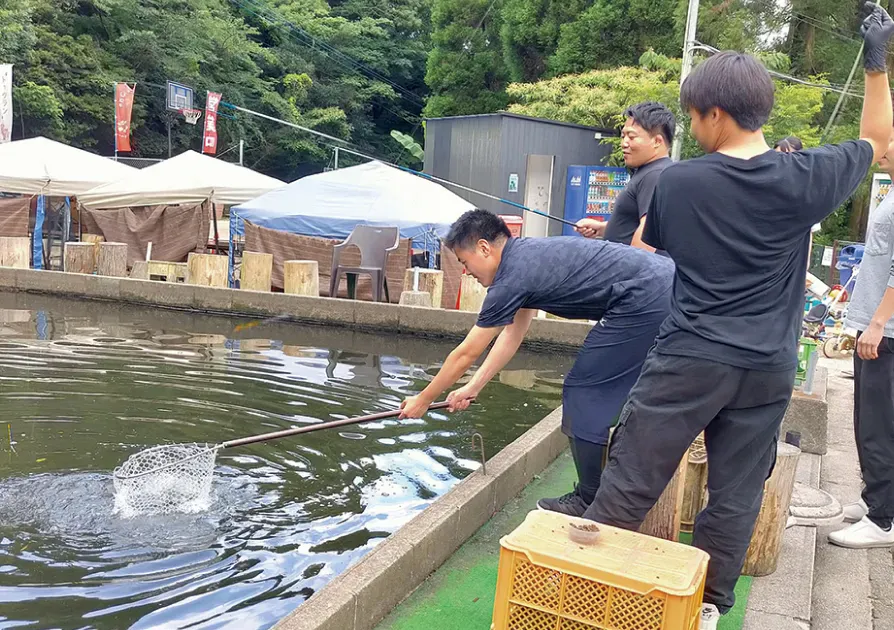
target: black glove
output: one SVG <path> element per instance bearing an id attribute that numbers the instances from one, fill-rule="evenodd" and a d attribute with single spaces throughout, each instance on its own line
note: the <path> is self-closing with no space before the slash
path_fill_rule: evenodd
<path id="1" fill-rule="evenodd" d="M 860 30 L 864 40 L 864 67 L 867 72 L 886 72 L 886 64 L 887 43 L 894 32 L 894 21 L 884 9 L 874 2 L 865 2 L 864 11 L 869 13 L 864 20 Z"/>

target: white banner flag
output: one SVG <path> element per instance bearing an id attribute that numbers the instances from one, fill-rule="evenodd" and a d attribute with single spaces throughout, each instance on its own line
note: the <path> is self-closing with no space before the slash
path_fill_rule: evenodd
<path id="1" fill-rule="evenodd" d="M 13 115 L 12 90 L 12 64 L 2 64 L 0 67 L 0 143 L 10 142 L 12 133 Z"/>

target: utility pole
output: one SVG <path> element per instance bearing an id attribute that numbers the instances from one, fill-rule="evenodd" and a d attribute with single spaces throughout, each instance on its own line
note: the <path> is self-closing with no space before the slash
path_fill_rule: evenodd
<path id="1" fill-rule="evenodd" d="M 239 165 L 243 167 L 244 147 L 244 140 L 240 139 L 239 146 Z"/>
<path id="2" fill-rule="evenodd" d="M 339 147 L 334 147 L 334 170 L 338 170 L 339 166 Z"/>
<path id="3" fill-rule="evenodd" d="M 699 0 L 689 0 L 686 25 L 685 30 L 680 82 L 681 86 L 691 72 L 693 57 L 693 48 L 695 41 L 699 7 Z M 672 160 L 679 161 L 681 154 L 683 137 L 684 131 L 683 126 L 679 120 L 676 126 L 672 150 Z"/>

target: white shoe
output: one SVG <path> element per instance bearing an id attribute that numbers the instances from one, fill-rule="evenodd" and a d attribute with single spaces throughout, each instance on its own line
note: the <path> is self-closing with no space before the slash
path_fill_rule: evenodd
<path id="1" fill-rule="evenodd" d="M 868 513 L 868 505 L 861 499 L 856 502 L 843 507 L 844 521 L 848 523 L 856 523 L 863 519 Z"/>
<path id="2" fill-rule="evenodd" d="M 851 525 L 845 529 L 833 532 L 828 535 L 829 542 L 835 545 L 852 549 L 884 548 L 894 546 L 894 527 L 887 531 L 880 528 L 867 517 L 863 517 L 860 521 Z"/>
<path id="3" fill-rule="evenodd" d="M 699 630 L 716 630 L 721 616 L 717 607 L 712 604 L 703 604 L 701 611 Z"/>

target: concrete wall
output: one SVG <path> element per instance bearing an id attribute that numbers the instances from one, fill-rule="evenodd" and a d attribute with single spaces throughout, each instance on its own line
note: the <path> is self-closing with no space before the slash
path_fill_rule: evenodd
<path id="1" fill-rule="evenodd" d="M 0 290 L 41 293 L 94 300 L 104 300 L 192 311 L 256 317 L 282 317 L 291 321 L 346 327 L 356 330 L 366 330 L 449 338 L 462 338 L 478 319 L 475 313 L 403 306 L 344 299 L 335 299 L 197 286 L 181 284 L 26 269 L 0 268 Z M 526 339 L 526 346 L 541 349 L 567 349 L 579 346 L 591 328 L 589 324 L 557 320 L 535 319 Z"/>

